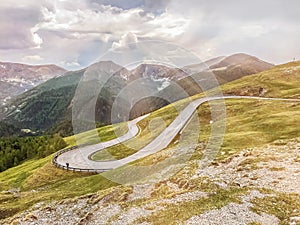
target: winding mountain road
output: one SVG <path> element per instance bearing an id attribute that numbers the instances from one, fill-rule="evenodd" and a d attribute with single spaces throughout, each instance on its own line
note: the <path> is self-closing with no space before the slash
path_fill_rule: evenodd
<path id="1" fill-rule="evenodd" d="M 143 116 L 129 122 L 128 123 L 128 132 L 124 135 L 113 140 L 93 145 L 82 147 L 59 154 L 55 156 L 55 165 L 61 167 L 65 167 L 67 162 L 69 164 L 69 168 L 75 168 L 78 170 L 87 170 L 104 171 L 114 169 L 157 152 L 167 147 L 181 130 L 182 130 L 189 121 L 196 109 L 202 104 L 213 100 L 232 99 L 255 99 L 259 100 L 282 101 L 287 101 L 300 102 L 300 99 L 269 98 L 263 97 L 241 96 L 219 96 L 215 97 L 208 97 L 197 99 L 193 101 L 183 109 L 170 125 L 151 142 L 147 145 L 135 153 L 123 159 L 111 161 L 94 161 L 90 159 L 90 156 L 96 152 L 128 140 L 138 135 L 139 129 L 136 124 L 148 116 L 148 115 Z"/>

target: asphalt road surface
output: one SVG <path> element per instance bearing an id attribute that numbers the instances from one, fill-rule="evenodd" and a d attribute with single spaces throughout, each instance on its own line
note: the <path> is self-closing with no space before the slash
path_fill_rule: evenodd
<path id="1" fill-rule="evenodd" d="M 104 149 L 123 142 L 128 140 L 134 137 L 139 133 L 139 129 L 136 124 L 140 121 L 148 116 L 148 115 L 143 116 L 129 122 L 128 123 L 128 131 L 125 135 L 113 140 L 93 145 L 83 147 L 66 152 L 58 156 L 56 162 L 64 167 L 68 162 L 70 167 L 81 169 L 106 170 L 114 169 L 134 161 L 155 153 L 167 147 L 181 130 L 183 129 L 197 108 L 202 104 L 209 101 L 227 99 L 255 99 L 259 100 L 282 101 L 300 101 L 300 99 L 267 98 L 263 97 L 237 96 L 225 96 L 219 97 L 208 97 L 195 100 L 189 104 L 186 108 L 182 110 L 172 123 L 150 143 L 135 153 L 125 158 L 119 160 L 109 161 L 94 161 L 90 159 L 90 156 L 96 152 L 100 151 Z"/>

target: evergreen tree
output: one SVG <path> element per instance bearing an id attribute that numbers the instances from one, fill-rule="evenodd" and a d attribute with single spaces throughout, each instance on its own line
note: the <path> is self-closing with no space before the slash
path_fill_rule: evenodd
<path id="1" fill-rule="evenodd" d="M 0 172 L 5 170 L 11 167 L 19 165 L 23 161 L 28 159 L 37 158 L 42 158 L 47 156 L 67 146 L 62 137 L 58 135 L 54 135 L 55 136 L 25 137 L 21 138 L 17 137 L 4 138 L 0 138 Z"/>

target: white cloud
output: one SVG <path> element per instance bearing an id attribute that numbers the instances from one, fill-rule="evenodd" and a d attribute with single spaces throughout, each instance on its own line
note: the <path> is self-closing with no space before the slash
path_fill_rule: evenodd
<path id="1" fill-rule="evenodd" d="M 61 66 L 69 68 L 74 68 L 82 66 L 77 62 L 79 61 L 75 60 L 70 62 L 64 61 L 63 60 L 60 64 Z"/>
<path id="2" fill-rule="evenodd" d="M 45 59 L 38 55 L 27 55 L 29 56 L 25 56 L 21 59 L 25 62 L 30 62 L 28 63 L 32 62 L 35 62 L 44 60 Z"/>
<path id="3" fill-rule="evenodd" d="M 268 28 L 261 25 L 253 24 L 246 24 L 248 25 L 244 25 L 240 27 L 241 35 L 245 36 L 246 37 L 258 37 L 266 33 L 267 33 Z"/>
<path id="4" fill-rule="evenodd" d="M 97 38 L 103 41 L 120 41 L 128 33 L 132 33 L 138 37 L 155 38 L 159 39 L 163 38 L 169 40 L 184 33 L 188 20 L 179 15 L 172 15 L 167 12 L 161 15 L 155 15 L 151 13 L 146 13 L 142 8 L 135 8 L 127 10 L 115 7 L 99 5 L 96 9 L 91 9 L 89 8 L 72 11 L 62 8 L 56 8 L 55 11 L 51 11 L 44 7 L 42 11 L 44 19 L 38 26 L 40 30 L 46 30 L 55 32 L 59 32 L 67 38 L 85 39 L 88 38 Z"/>
<path id="5" fill-rule="evenodd" d="M 291 60 L 293 55 L 299 60 L 300 56 L 295 47 L 299 45 L 299 39 L 300 33 L 299 24 L 300 14 L 297 12 L 300 6 L 300 2 L 296 0 L 292 0 L 288 2 L 281 0 L 276 1 L 268 0 L 239 1 L 235 0 L 229 0 L 223 3 L 217 0 L 206 1 L 204 0 L 189 0 L 184 3 L 184 8 L 181 1 L 177 0 L 172 0 L 167 7 L 169 12 L 172 14 L 184 15 L 191 20 L 184 34 L 176 38 L 177 42 L 183 46 L 196 52 L 201 59 L 205 59 L 216 56 L 223 55 L 227 55 L 238 52 L 244 52 L 255 55 L 263 59 L 276 63 L 281 63 Z"/>
<path id="6" fill-rule="evenodd" d="M 166 12 L 156 17 L 152 20 L 147 21 L 144 25 L 144 28 L 145 26 L 147 32 L 143 33 L 143 30 L 140 31 L 141 35 L 141 36 L 155 38 L 170 40 L 175 40 L 173 39 L 185 33 L 186 32 L 189 24 L 190 20 L 182 16 L 173 14 Z"/>
<path id="7" fill-rule="evenodd" d="M 157 40 L 171 42 L 193 51 L 198 54 L 201 60 L 220 55 L 226 55 L 237 52 L 246 52 L 276 63 L 284 62 L 293 58 L 300 58 L 298 49 L 300 32 L 298 23 L 300 18 L 298 0 L 283 1 L 261 0 L 246 1 L 229 0 L 223 3 L 218 0 L 191 0 L 183 2 L 178 0 L 155 1 L 151 0 L 134 0 L 130 1 L 116 0 L 58 0 L 54 1 L 48 0 L 19 0 L 17 4 L 9 0 L 0 0 L 0 50 L 1 60 L 10 61 L 22 61 L 28 56 L 40 55 L 39 63 L 57 63 L 64 62 L 64 66 L 71 68 L 77 68 L 91 63 L 108 49 L 123 48 L 131 42 L 147 40 Z"/>
<path id="8" fill-rule="evenodd" d="M 43 44 L 43 39 L 41 38 L 37 32 L 39 30 L 35 27 L 34 27 L 29 31 L 31 31 L 33 42 L 34 43 L 36 48 L 41 48 L 42 42 Z"/>
<path id="9" fill-rule="evenodd" d="M 137 43 L 138 41 L 138 39 L 136 35 L 130 32 L 128 33 L 123 35 L 119 41 L 117 42 L 113 42 L 112 46 L 112 50 L 116 51 L 121 50 L 128 47 L 129 44 Z"/>

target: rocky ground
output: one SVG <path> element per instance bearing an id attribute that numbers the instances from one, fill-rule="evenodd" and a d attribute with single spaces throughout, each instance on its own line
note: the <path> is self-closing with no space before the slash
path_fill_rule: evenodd
<path id="1" fill-rule="evenodd" d="M 249 149 L 241 152 L 223 163 L 218 163 L 213 166 L 208 167 L 204 169 L 199 169 L 196 173 L 195 177 L 206 176 L 225 187 L 229 184 L 235 182 L 241 187 L 264 188 L 270 189 L 281 192 L 294 193 L 300 194 L 300 139 L 299 139 L 285 143 L 278 141 L 273 143 L 272 145 L 268 145 L 262 149 L 260 148 Z"/>
<path id="2" fill-rule="evenodd" d="M 39 224 L 91 224 L 111 224 L 115 225 L 134 224 L 158 224 L 149 218 L 154 215 L 161 215 L 171 207 L 177 206 L 211 198 L 213 193 L 207 189 L 200 189 L 207 182 L 218 188 L 214 190 L 229 190 L 233 187 L 244 190 L 234 201 L 222 206 L 216 206 L 202 212 L 183 219 L 178 217 L 178 221 L 169 220 L 169 224 L 187 224 L 252 225 L 258 224 L 267 225 L 286 224 L 295 225 L 300 224 L 300 206 L 295 199 L 300 196 L 300 138 L 288 141 L 278 141 L 263 147 L 244 150 L 237 154 L 225 160 L 217 162 L 203 169 L 191 166 L 186 171 L 185 178 L 180 180 L 172 179 L 156 184 L 139 184 L 112 188 L 108 191 L 89 195 L 74 199 L 66 200 L 59 202 L 45 203 L 41 202 L 29 210 L 4 223 L 7 224 L 20 224 L 24 225 Z M 261 207 L 269 203 L 263 199 L 278 199 L 274 203 L 275 212 L 280 211 L 280 213 L 271 213 L 268 206 L 265 212 L 256 209 L 261 202 Z M 292 196 L 290 201 L 295 203 L 297 207 L 287 208 L 280 208 L 287 199 L 278 200 L 281 195 Z M 195 161 L 190 164 L 195 165 L 199 161 Z"/>

